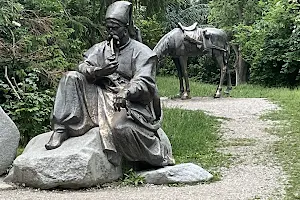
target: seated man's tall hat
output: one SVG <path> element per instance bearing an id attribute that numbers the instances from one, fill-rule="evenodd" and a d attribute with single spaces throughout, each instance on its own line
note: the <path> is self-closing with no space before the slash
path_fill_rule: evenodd
<path id="1" fill-rule="evenodd" d="M 117 1 L 113 3 L 107 8 L 105 19 L 115 19 L 121 22 L 125 25 L 130 26 L 128 25 L 132 24 L 132 3 L 125 1 Z"/>
<path id="2" fill-rule="evenodd" d="M 142 42 L 142 41 L 139 30 L 138 28 L 134 26 L 132 15 L 132 9 L 133 11 L 132 3 L 127 1 L 117 1 L 113 3 L 107 8 L 105 19 L 114 19 L 119 21 L 125 25 L 126 26 L 127 26 L 130 36 L 130 37 L 139 41 Z"/>

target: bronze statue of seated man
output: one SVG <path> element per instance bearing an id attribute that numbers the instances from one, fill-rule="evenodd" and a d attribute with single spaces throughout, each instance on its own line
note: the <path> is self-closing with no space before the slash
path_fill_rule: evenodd
<path id="1" fill-rule="evenodd" d="M 106 13 L 106 26 L 108 34 L 108 39 L 95 45 L 86 52 L 84 56 L 84 60 L 79 66 L 78 71 L 71 71 L 66 73 L 61 80 L 58 87 L 53 112 L 52 120 L 53 133 L 49 141 L 45 146 L 48 150 L 58 148 L 67 138 L 83 135 L 89 130 L 95 127 L 99 127 L 99 133 L 102 139 L 104 151 L 107 153 L 109 161 L 116 165 L 120 164 L 118 160 L 114 159 L 118 153 L 130 161 L 139 161 L 146 162 L 154 166 L 162 166 L 174 164 L 171 150 L 167 148 L 161 141 L 158 132 L 160 131 L 161 111 L 160 101 L 157 92 L 157 88 L 155 80 L 157 57 L 153 51 L 143 44 L 131 38 L 130 30 L 134 27 L 132 19 L 132 3 L 125 1 L 117 1 L 109 6 Z"/>

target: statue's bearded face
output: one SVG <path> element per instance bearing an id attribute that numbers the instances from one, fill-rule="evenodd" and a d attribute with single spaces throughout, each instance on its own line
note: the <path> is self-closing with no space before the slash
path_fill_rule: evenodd
<path id="1" fill-rule="evenodd" d="M 106 22 L 106 27 L 108 34 L 108 39 L 111 40 L 109 39 L 113 38 L 118 41 L 118 40 L 120 41 L 124 36 L 126 31 L 126 27 L 122 23 L 117 20 L 111 19 L 107 19 Z"/>

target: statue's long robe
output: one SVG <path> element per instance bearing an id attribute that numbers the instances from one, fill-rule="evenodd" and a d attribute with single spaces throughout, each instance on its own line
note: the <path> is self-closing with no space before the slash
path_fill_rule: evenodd
<path id="1" fill-rule="evenodd" d="M 162 166 L 174 163 L 171 147 L 161 142 L 158 132 L 166 137 L 164 132 L 160 128 L 161 109 L 155 82 L 155 74 L 157 59 L 155 53 L 146 46 L 134 40 L 130 39 L 128 43 L 121 47 L 117 53 L 117 58 L 119 65 L 115 73 L 104 77 L 94 77 L 92 71 L 93 67 L 103 67 L 106 58 L 110 57 L 112 52 L 106 41 L 95 45 L 86 52 L 84 62 L 80 64 L 78 72 L 68 72 L 62 79 L 59 85 L 55 102 L 52 123 L 54 129 L 65 128 L 70 136 L 78 136 L 83 134 L 93 127 L 99 126 L 99 129 L 103 143 L 104 149 L 110 161 L 115 164 L 119 164 L 116 155 L 120 154 L 130 161 L 144 161 L 156 166 Z M 124 109 L 120 112 L 114 111 L 113 104 L 114 95 L 122 90 L 127 90 L 128 94 L 127 100 L 127 113 Z M 116 116 L 120 116 L 126 112 L 125 117 L 115 120 Z"/>

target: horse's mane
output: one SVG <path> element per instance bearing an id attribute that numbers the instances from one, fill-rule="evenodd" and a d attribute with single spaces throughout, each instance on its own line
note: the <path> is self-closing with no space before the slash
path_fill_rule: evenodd
<path id="1" fill-rule="evenodd" d="M 157 54 L 158 58 L 159 58 L 167 54 L 171 43 L 170 41 L 172 37 L 172 36 L 171 32 L 172 33 L 174 29 L 173 30 L 164 35 L 159 41 L 154 48 L 153 51 Z"/>

